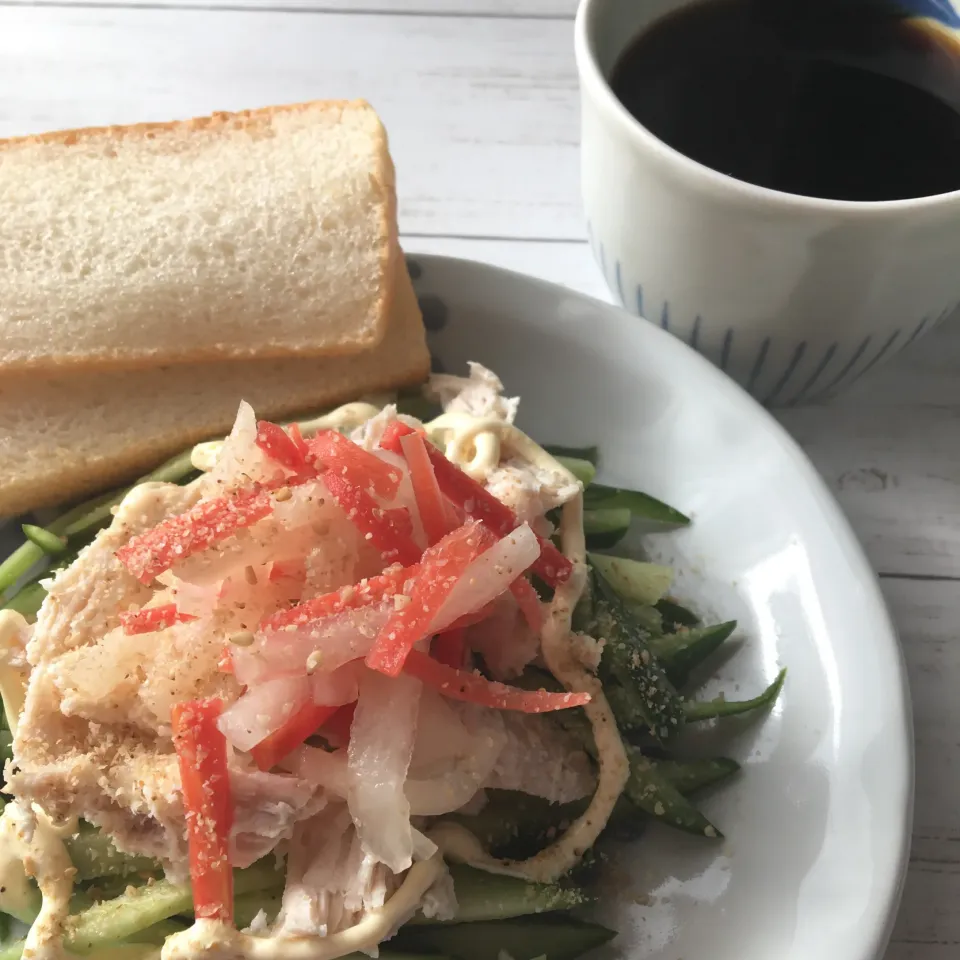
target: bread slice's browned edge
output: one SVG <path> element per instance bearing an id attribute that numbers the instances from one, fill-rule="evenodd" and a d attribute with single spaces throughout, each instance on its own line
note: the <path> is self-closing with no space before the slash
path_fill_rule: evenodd
<path id="1" fill-rule="evenodd" d="M 409 277 L 402 263 L 396 273 L 396 297 L 383 341 L 370 352 L 343 357 L 226 362 L 209 365 L 188 365 L 137 372 L 116 395 L 116 408 L 121 417 L 129 390 L 142 395 L 176 389 L 179 377 L 199 381 L 213 376 L 209 389 L 216 390 L 216 375 L 230 374 L 232 384 L 240 381 L 251 385 L 250 389 L 240 388 L 227 404 L 222 415 L 211 416 L 209 410 L 199 409 L 194 420 L 169 425 L 163 430 L 148 431 L 141 442 L 100 456 L 83 448 L 51 448 L 48 472 L 6 476 L 0 482 L 0 516 L 18 514 L 35 508 L 63 503 L 131 480 L 196 442 L 224 435 L 230 429 L 240 400 L 248 398 L 261 418 L 280 419 L 310 414 L 368 394 L 420 383 L 427 377 L 430 363 L 420 309 Z M 273 385 L 306 378 L 317 387 L 309 395 L 259 396 L 258 377 L 262 380 L 266 370 Z M 31 403 L 31 392 L 44 389 L 28 374 L 3 384 L 8 400 L 0 399 L 0 418 L 3 402 Z M 60 387 L 77 384 L 77 403 L 82 402 L 82 384 L 94 375 L 66 373 L 57 379 Z M 29 443 L 33 439 L 7 436 L 3 441 Z M 90 430 L 105 429 L 91 417 Z"/>
<path id="2" fill-rule="evenodd" d="M 283 358 L 347 356 L 375 347 L 385 336 L 400 255 L 397 207 L 395 167 L 390 153 L 387 132 L 372 106 L 364 99 L 348 100 L 315 100 L 232 112 L 218 111 L 209 115 L 179 120 L 69 129 L 0 139 L 0 151 L 22 144 L 37 143 L 59 143 L 69 146 L 95 136 L 107 135 L 119 139 L 136 138 L 153 139 L 157 131 L 170 132 L 181 128 L 189 132 L 231 127 L 251 132 L 264 128 L 274 114 L 304 111 L 316 108 L 370 110 L 377 119 L 380 132 L 379 155 L 381 182 L 384 198 L 384 214 L 379 237 L 382 286 L 378 298 L 380 321 L 370 336 L 360 337 L 319 352 L 271 348 L 244 349 L 225 342 L 186 355 L 140 352 L 133 355 L 119 346 L 113 350 L 95 351 L 81 355 L 63 355 L 0 364 L 0 376 L 32 370 L 57 371 L 92 369 L 139 369 L 159 364 L 234 361 L 256 358 Z"/>

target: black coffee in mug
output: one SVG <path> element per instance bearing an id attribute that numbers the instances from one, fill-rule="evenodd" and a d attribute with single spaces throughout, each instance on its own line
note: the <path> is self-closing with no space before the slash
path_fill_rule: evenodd
<path id="1" fill-rule="evenodd" d="M 906 17 L 892 9 L 892 0 L 698 0 L 654 22 L 631 43 L 614 68 L 610 84 L 620 101 L 644 127 L 675 150 L 706 166 L 740 180 L 792 194 L 839 200 L 882 201 L 929 196 L 960 189 L 960 41 L 940 25 Z"/>

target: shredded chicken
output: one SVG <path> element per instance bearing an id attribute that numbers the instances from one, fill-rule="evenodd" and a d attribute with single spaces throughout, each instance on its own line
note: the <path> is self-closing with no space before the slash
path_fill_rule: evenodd
<path id="1" fill-rule="evenodd" d="M 7 779 L 17 805 L 10 810 L 30 857 L 48 823 L 34 818 L 36 808 L 55 818 L 83 817 L 106 831 L 120 850 L 158 858 L 171 879 L 186 880 L 189 850 L 179 764 L 171 734 L 171 711 L 183 702 L 217 697 L 229 710 L 217 719 L 227 743 L 232 821 L 228 854 L 233 867 L 245 867 L 274 850 L 287 855 L 281 911 L 272 926 L 262 912 L 249 928 L 255 939 L 206 919 L 166 944 L 164 956 L 195 957 L 209 949 L 270 957 L 278 937 L 308 957 L 312 938 L 325 937 L 332 950 L 371 950 L 419 907 L 428 918 L 451 920 L 458 909 L 452 879 L 440 860 L 431 818 L 482 807 L 486 788 L 515 790 L 563 804 L 597 793 L 606 805 L 623 771 L 602 761 L 600 781 L 583 748 L 549 716 L 517 714 L 456 701 L 405 672 L 393 677 L 365 667 L 362 658 L 388 616 L 418 594 L 398 593 L 363 607 L 283 622 L 290 604 L 310 600 L 384 571 L 384 555 L 337 497 L 332 475 L 309 474 L 316 461 L 301 456 L 298 471 L 267 454 L 268 444 L 290 442 L 275 432 L 260 438 L 254 411 L 243 403 L 230 436 L 200 457 L 209 473 L 191 485 L 145 484 L 126 497 L 111 524 L 53 582 L 32 632 L 8 621 L 9 642 L 0 652 L 7 668 L 31 668 Z M 426 432 L 463 469 L 535 529 L 550 534 L 547 512 L 578 499 L 582 487 L 568 472 L 514 426 L 518 399 L 503 397 L 503 383 L 485 367 L 470 363 L 470 377 L 433 376 L 428 390 L 446 409 Z M 580 668 L 596 659 L 587 638 L 571 639 L 569 619 L 581 582 L 582 545 L 572 552 L 576 576 L 558 587 L 542 633 L 528 626 L 538 618 L 506 589 L 542 549 L 524 527 L 532 552 L 503 580 L 492 615 L 474 577 L 464 576 L 466 602 L 456 615 L 488 614 L 465 632 L 468 657 L 478 653 L 494 678 L 510 681 L 541 655 L 570 689 L 590 689 L 606 710 L 597 679 Z M 219 530 L 220 540 L 173 541 L 175 555 L 162 558 L 157 582 L 145 587 L 116 558 L 131 538 L 209 498 L 238 491 L 270 509 Z M 352 440 L 400 473 L 367 511 L 398 525 L 407 519 L 417 558 L 427 542 L 414 491 L 415 469 L 378 445 L 387 426 L 399 418 L 393 405 L 376 412 L 358 404 L 346 420 L 333 414 L 316 424 L 352 430 Z M 35 873 L 45 896 L 43 920 L 31 937 L 54 960 L 71 885 L 62 842 Z M 257 750 L 275 733 L 297 732 L 321 708 L 323 737 L 335 727 L 335 710 L 356 700 L 349 735 L 333 732 L 334 753 L 292 738 L 265 761 Z M 593 840 L 607 814 L 576 824 L 566 849 L 542 857 L 531 876 L 552 879 L 583 853 L 578 835 Z M 334 700 L 334 669 L 356 670 L 351 694 Z M 132 613 L 153 632 L 127 631 Z M 171 608 L 167 619 L 139 615 L 155 607 Z M 240 497 L 212 506 L 241 511 Z"/>
<path id="2" fill-rule="evenodd" d="M 424 393 L 441 404 L 446 413 L 463 413 L 476 418 L 495 418 L 511 424 L 515 421 L 520 398 L 507 398 L 502 395 L 503 384 L 494 373 L 478 363 L 468 362 L 469 378 L 445 374 L 432 374 Z"/>
<path id="3" fill-rule="evenodd" d="M 484 783 L 484 787 L 517 791 L 541 797 L 556 803 L 566 803 L 590 795 L 596 789 L 596 777 L 588 757 L 575 738 L 567 734 L 548 716 L 504 713 L 502 717 L 506 735 L 504 745 L 491 774 Z"/>
<path id="4" fill-rule="evenodd" d="M 109 832 L 119 849 L 160 858 L 172 877 L 186 877 L 186 840 L 179 775 L 170 732 L 170 711 L 175 702 L 213 695 L 230 702 L 240 694 L 239 684 L 217 668 L 225 637 L 201 620 L 143 636 L 126 636 L 119 626 L 119 613 L 151 600 L 151 590 L 139 584 L 117 561 L 115 553 L 134 534 L 153 526 L 166 515 L 188 509 L 198 498 L 198 488 L 159 484 L 140 487 L 123 502 L 112 525 L 94 540 L 71 566 L 54 578 L 26 651 L 33 668 L 15 742 L 17 764 L 8 775 L 8 787 L 22 803 L 36 802 L 53 817 L 83 816 Z M 312 815 L 326 802 L 320 789 L 296 778 L 238 768 L 230 772 L 236 808 L 233 842 L 238 866 L 248 865 L 291 835 L 296 821 Z"/>
<path id="5" fill-rule="evenodd" d="M 514 511 L 520 521 L 534 523 L 549 511 L 564 504 L 579 493 L 579 484 L 569 482 L 567 477 L 554 469 L 529 462 L 517 457 L 513 457 L 503 462 L 488 473 L 485 485 L 490 492 Z"/>

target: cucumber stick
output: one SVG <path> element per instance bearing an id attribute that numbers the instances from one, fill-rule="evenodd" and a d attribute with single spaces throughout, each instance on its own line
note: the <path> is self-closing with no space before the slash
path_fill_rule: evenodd
<path id="1" fill-rule="evenodd" d="M 589 898 L 582 890 L 574 887 L 528 882 L 518 878 L 492 874 L 465 866 L 452 865 L 450 869 L 454 884 L 458 908 L 452 923 L 471 923 L 479 921 L 504 920 L 527 915 L 569 910 L 587 903 Z M 415 924 L 433 924 L 439 922 L 417 915 L 411 922 Z"/>
<path id="2" fill-rule="evenodd" d="M 604 577 L 611 587 L 622 599 L 635 603 L 650 605 L 654 604 L 662 598 L 669 588 L 673 578 L 673 571 L 668 566 L 622 558 L 591 554 L 588 558 L 591 565 Z"/>
<path id="3" fill-rule="evenodd" d="M 729 701 L 724 698 L 720 698 L 710 701 L 687 701 L 684 705 L 687 721 L 696 722 L 740 715 L 772 705 L 778 697 L 783 686 L 787 670 L 783 668 L 771 684 L 757 697 L 744 701 Z"/>
<path id="4" fill-rule="evenodd" d="M 498 960 L 503 950 L 514 960 L 533 960 L 545 956 L 550 960 L 574 960 L 582 954 L 607 942 L 615 936 L 615 932 L 599 925 L 566 918 L 548 920 L 510 920 L 428 926 L 405 926 L 393 941 L 401 949 L 445 954 L 463 960 Z"/>
<path id="5" fill-rule="evenodd" d="M 129 855 L 118 851 L 111 838 L 91 825 L 84 822 L 75 836 L 66 839 L 65 844 L 80 881 L 109 876 L 122 876 L 145 872 L 159 872 L 161 868 L 159 862 L 147 857 Z"/>
<path id="6" fill-rule="evenodd" d="M 682 630 L 671 634 L 652 636 L 648 642 L 651 651 L 662 663 L 669 679 L 676 686 L 681 687 L 688 681 L 692 671 L 698 667 L 730 637 L 738 624 L 735 620 L 715 625 Z"/>

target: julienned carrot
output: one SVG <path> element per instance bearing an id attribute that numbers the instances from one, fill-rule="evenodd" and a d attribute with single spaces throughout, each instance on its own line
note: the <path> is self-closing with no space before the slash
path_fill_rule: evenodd
<path id="1" fill-rule="evenodd" d="M 154 632 L 165 629 L 177 623 L 187 622 L 196 619 L 195 616 L 179 612 L 174 603 L 169 603 L 134 611 L 125 611 L 120 613 L 119 618 L 125 634 L 134 635 Z"/>
<path id="2" fill-rule="evenodd" d="M 233 875 L 229 852 L 229 841 L 233 820 L 233 809 L 228 768 L 226 740 L 216 725 L 223 706 L 219 699 L 191 701 L 175 705 L 172 711 L 173 736 L 180 772 L 189 847 L 190 870 L 195 914 L 197 918 L 214 919 L 233 924 Z"/>
<path id="3" fill-rule="evenodd" d="M 232 497 L 219 497 L 201 501 L 183 514 L 166 518 L 152 528 L 134 537 L 117 552 L 117 557 L 132 575 L 145 584 L 150 584 L 153 579 L 179 562 L 269 515 L 273 508 L 273 502 L 267 489 L 239 493 Z"/>
<path id="4" fill-rule="evenodd" d="M 400 523 L 396 510 L 384 510 L 365 489 L 334 469 L 330 469 L 322 475 L 323 482 L 337 503 L 364 538 L 380 551 L 382 559 L 388 563 L 398 562 L 406 566 L 417 562 L 422 552 L 408 532 L 409 524 Z"/>
<path id="5" fill-rule="evenodd" d="M 280 426 L 268 421 L 258 421 L 257 428 L 256 445 L 269 457 L 276 462 L 299 475 L 314 475 L 316 471 L 309 465 L 305 453 L 297 444 L 293 437 L 283 430 Z"/>
<path id="6" fill-rule="evenodd" d="M 259 769 L 263 771 L 271 770 L 319 729 L 328 720 L 336 713 L 339 707 L 318 705 L 312 702 L 308 702 L 278 729 L 252 748 L 251 754 Z"/>
<path id="7" fill-rule="evenodd" d="M 410 471 L 410 477 L 416 503 L 427 539 L 430 544 L 436 543 L 450 531 L 444 500 L 440 491 L 423 437 L 417 433 L 411 433 L 400 437 L 401 449 Z"/>
<path id="8" fill-rule="evenodd" d="M 291 625 L 304 625 L 339 613 L 348 609 L 354 609 L 373 604 L 402 592 L 406 583 L 415 577 L 419 570 L 419 563 L 408 567 L 395 566 L 388 568 L 382 573 L 332 592 L 303 602 L 291 608 L 279 611 L 266 617 L 261 623 L 261 629 L 277 629 Z"/>
<path id="9" fill-rule="evenodd" d="M 401 470 L 359 446 L 335 430 L 324 430 L 305 441 L 309 449 L 308 460 L 325 473 L 334 472 L 346 478 L 350 483 L 383 500 L 390 500 L 395 496 L 402 478 Z"/>
<path id="10" fill-rule="evenodd" d="M 404 664 L 404 671 L 439 692 L 442 696 L 497 709 L 533 713 L 549 712 L 583 706 L 590 702 L 591 698 L 588 693 L 557 693 L 544 690 L 528 691 L 487 679 L 478 673 L 450 667 L 415 649 L 409 653 Z"/>
<path id="11" fill-rule="evenodd" d="M 407 655 L 419 641 L 426 637 L 437 613 L 470 563 L 494 542 L 494 538 L 480 523 L 468 522 L 425 551 L 420 561 L 418 574 L 414 581 L 407 601 L 403 603 L 392 613 L 380 632 L 366 659 L 369 667 L 391 676 L 399 676 Z"/>
<path id="12" fill-rule="evenodd" d="M 462 511 L 466 518 L 481 521 L 499 536 L 506 536 L 519 525 L 519 521 L 511 509 L 453 463 L 431 444 L 425 444 L 440 492 Z M 568 579 L 572 572 L 572 564 L 549 540 L 537 537 L 542 551 L 531 569 L 553 586 Z M 417 433 L 411 426 L 395 420 L 383 434 L 380 445 L 393 452 L 402 452 L 402 438 Z"/>

